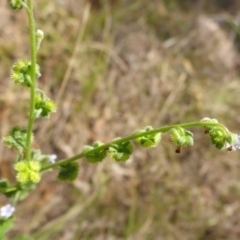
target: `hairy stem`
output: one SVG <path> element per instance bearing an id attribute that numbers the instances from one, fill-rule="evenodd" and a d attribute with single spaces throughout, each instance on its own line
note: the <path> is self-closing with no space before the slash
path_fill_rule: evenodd
<path id="1" fill-rule="evenodd" d="M 33 5 L 32 0 L 27 0 L 27 3 L 28 9 L 27 9 L 29 21 L 30 38 L 31 52 L 31 90 L 30 95 L 31 93 L 30 100 L 30 108 L 29 115 L 27 132 L 26 149 L 26 157 L 27 161 L 31 161 L 31 139 L 33 126 L 35 118 L 34 116 L 35 102 L 36 81 L 36 57 L 37 53 L 36 48 L 35 24 L 34 16 L 33 11 Z"/>
<path id="2" fill-rule="evenodd" d="M 91 150 L 86 153 L 82 152 L 72 157 L 65 159 L 59 161 L 53 164 L 49 164 L 41 168 L 41 171 L 45 171 L 52 168 L 60 166 L 63 164 L 67 164 L 86 156 L 86 155 L 97 152 L 101 150 L 107 149 L 109 147 L 113 144 L 118 144 L 131 140 L 133 140 L 139 137 L 161 132 L 162 133 L 167 132 L 173 128 L 176 127 L 188 128 L 192 127 L 201 126 L 212 127 L 217 126 L 223 128 L 224 131 L 228 132 L 228 130 L 222 124 L 216 123 L 209 123 L 201 121 L 196 121 L 198 122 L 193 122 L 180 124 L 167 126 L 158 128 L 148 131 L 139 133 L 135 133 L 126 137 L 121 138 L 102 145 Z"/>

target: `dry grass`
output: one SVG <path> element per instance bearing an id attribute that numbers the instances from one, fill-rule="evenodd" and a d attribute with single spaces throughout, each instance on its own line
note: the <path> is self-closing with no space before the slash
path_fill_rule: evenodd
<path id="1" fill-rule="evenodd" d="M 65 158 L 81 151 L 83 145 L 98 140 L 106 142 L 116 137 L 125 135 L 147 125 L 159 126 L 187 121 L 197 120 L 207 116 L 216 118 L 227 125 L 234 132 L 239 132 L 239 75 L 237 71 L 238 59 L 236 47 L 233 40 L 240 36 L 230 28 L 225 32 L 215 18 L 222 16 L 223 10 L 212 6 L 205 7 L 200 3 L 189 7 L 189 3 L 181 10 L 177 1 L 127 1 L 103 2 L 100 9 L 92 9 L 88 15 L 88 5 L 75 1 L 54 1 L 36 0 L 34 4 L 40 8 L 37 13 L 37 25 L 45 31 L 46 37 L 40 52 L 39 59 L 42 74 L 39 85 L 47 94 L 58 101 L 58 111 L 50 121 L 38 121 L 35 126 L 36 144 L 46 153 L 55 153 L 61 158 Z M 91 165 L 80 159 L 81 170 L 78 179 L 72 184 L 62 184 L 55 181 L 55 171 L 46 173 L 37 189 L 18 205 L 15 229 L 9 233 L 10 239 L 21 233 L 32 235 L 35 240 L 55 239 L 64 240 L 92 239 L 97 240 L 118 240 L 122 239 L 151 240 L 204 240 L 239 239 L 240 234 L 239 227 L 240 215 L 239 152 L 229 153 L 217 151 L 209 142 L 202 129 L 194 129 L 196 143 L 192 148 L 186 149 L 179 155 L 176 154 L 168 136 L 164 136 L 162 143 L 157 149 L 143 150 L 136 146 L 132 161 L 125 164 L 117 164 L 109 159 L 98 165 Z M 5 135 L 10 127 L 15 124 L 26 127 L 26 113 L 28 94 L 13 86 L 9 79 L 9 70 L 15 59 L 27 57 L 30 50 L 26 44 L 28 40 L 25 14 L 21 12 L 13 14 L 6 6 L 6 2 L 0 2 L 0 13 L 5 13 L 4 22 L 0 22 L 0 51 L 1 63 L 0 112 L 1 136 Z M 1 144 L 1 177 L 7 177 L 14 181 L 11 165 L 14 158 L 13 152 Z M 230 19 L 235 19 L 234 15 L 224 13 Z"/>

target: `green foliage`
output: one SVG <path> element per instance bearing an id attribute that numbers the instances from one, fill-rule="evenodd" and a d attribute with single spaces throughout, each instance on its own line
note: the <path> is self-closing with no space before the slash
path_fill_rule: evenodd
<path id="1" fill-rule="evenodd" d="M 78 174 L 79 168 L 79 167 L 78 163 L 74 162 L 66 164 L 64 164 L 60 165 L 59 170 L 59 172 L 57 176 L 57 179 L 61 181 L 72 181 L 76 179 Z"/>
<path id="2" fill-rule="evenodd" d="M 6 179 L 1 179 L 0 182 L 0 193 L 3 193 L 6 197 L 10 197 L 14 196 L 15 192 L 15 189 L 11 191 L 11 186 L 8 180 Z"/>
<path id="3" fill-rule="evenodd" d="M 4 218 L 0 219 L 0 239 L 4 239 L 5 235 L 12 227 L 14 223 L 13 220 L 14 220 L 12 216 L 11 218 L 3 219 Z"/>
<path id="4" fill-rule="evenodd" d="M 10 186 L 10 184 L 8 180 L 6 179 L 1 179 L 0 182 L 0 191 L 2 194 L 5 190 L 6 189 Z"/>
<path id="5" fill-rule="evenodd" d="M 17 193 L 18 193 L 20 189 L 14 187 L 10 185 L 9 181 L 6 179 L 1 179 L 0 182 L 0 193 L 3 193 L 6 197 L 10 198 L 15 197 Z"/>
<path id="6" fill-rule="evenodd" d="M 12 198 L 20 200 L 24 199 L 29 193 L 31 191 L 34 189 L 35 189 L 36 185 L 35 183 L 29 181 L 24 183 L 19 183 L 15 186 L 12 186 L 7 179 L 1 179 L 0 182 L 0 193 L 2 193 L 8 198 Z"/>
<path id="7" fill-rule="evenodd" d="M 33 1 L 15 0 L 9 0 L 10 6 L 14 9 L 20 9 L 24 6 L 26 6 L 30 24 L 31 50 L 31 61 L 25 60 L 20 60 L 14 64 L 11 70 L 11 78 L 15 84 L 28 88 L 30 95 L 30 106 L 28 124 L 27 130 L 23 130 L 19 127 L 12 128 L 9 134 L 2 139 L 6 145 L 14 148 L 20 153 L 14 166 L 18 183 L 12 187 L 8 180 L 4 179 L 0 180 L 0 192 L 15 202 L 26 197 L 28 193 L 34 189 L 41 178 L 40 173 L 57 166 L 59 167 L 59 172 L 56 178 L 61 181 L 72 181 L 76 179 L 79 171 L 79 164 L 72 161 L 77 160 L 81 157 L 86 157 L 87 162 L 92 163 L 100 162 L 104 160 L 107 154 L 117 162 L 125 162 L 130 159 L 133 152 L 133 146 L 130 141 L 135 141 L 141 146 L 145 148 L 156 147 L 160 141 L 163 133 L 170 133 L 172 141 L 176 146 L 179 153 L 182 147 L 192 146 L 194 144 L 193 135 L 187 128 L 195 126 L 203 126 L 210 137 L 212 143 L 219 149 L 223 149 L 231 147 L 236 149 L 239 148 L 239 135 L 231 133 L 215 119 L 205 118 L 198 122 L 188 123 L 170 126 L 154 129 L 150 126 L 148 126 L 134 134 L 123 138 L 118 138 L 111 142 L 104 144 L 99 141 L 95 142 L 92 146 L 87 145 L 83 148 L 83 152 L 71 158 L 52 164 L 48 164 L 49 159 L 47 155 L 43 155 L 40 150 L 31 150 L 31 144 L 33 137 L 32 133 L 34 122 L 38 117 L 49 118 L 51 113 L 56 111 L 55 103 L 36 87 L 36 79 L 41 76 L 38 64 L 36 64 L 37 54 L 44 36 L 44 32 L 40 30 L 36 31 L 34 22 L 33 9 L 32 10 Z M 5 219 L 0 219 L 0 235 L 3 239 L 5 233 L 12 227 L 12 217 Z M 94 81 L 88 81 L 85 87 L 88 91 L 83 91 L 88 93 L 92 85 L 98 77 L 96 73 L 102 70 L 103 66 L 99 64 L 100 68 L 94 68 Z M 21 236 L 16 240 L 25 240 L 29 238 Z M 102 58 L 99 58 L 102 65 Z M 154 133 L 148 132 L 154 130 Z"/>
<path id="8" fill-rule="evenodd" d="M 23 183 L 18 183 L 17 187 L 18 187 L 15 193 L 15 197 L 16 195 L 18 200 L 22 200 L 28 196 L 30 192 L 34 190 L 36 187 L 36 183 L 28 181 L 29 182 Z"/>
<path id="9" fill-rule="evenodd" d="M 19 152 L 21 153 L 26 150 L 26 143 L 27 135 L 27 131 L 22 129 L 18 126 L 14 126 L 10 131 L 8 135 L 3 138 L 3 142 L 9 147 L 13 147 L 14 148 Z M 31 141 L 33 138 L 33 134 L 31 137 Z"/>

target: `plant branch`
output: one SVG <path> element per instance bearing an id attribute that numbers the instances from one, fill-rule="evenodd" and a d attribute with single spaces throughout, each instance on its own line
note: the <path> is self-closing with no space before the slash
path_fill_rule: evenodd
<path id="1" fill-rule="evenodd" d="M 29 21 L 30 38 L 31 52 L 31 85 L 30 108 L 28 124 L 27 132 L 26 149 L 26 157 L 27 161 L 30 161 L 31 155 L 31 139 L 33 126 L 35 118 L 34 116 L 35 102 L 36 81 L 36 57 L 37 53 L 36 48 L 36 42 L 35 27 L 35 23 L 33 9 L 33 5 L 32 0 L 28 0 L 27 3 L 28 9 L 27 9 Z"/>
<path id="2" fill-rule="evenodd" d="M 187 128 L 200 126 L 205 127 L 215 127 L 213 126 L 221 127 L 224 131 L 228 132 L 227 128 L 221 124 L 217 123 L 211 123 L 200 121 L 196 121 L 198 122 L 192 122 L 175 125 L 172 125 L 158 128 L 148 131 L 139 133 L 135 133 L 126 137 L 120 139 L 114 140 L 108 143 L 102 145 L 91 150 L 87 152 L 82 152 L 72 157 L 65 159 L 59 161 L 53 164 L 49 164 L 41 168 L 42 172 L 62 165 L 67 164 L 79 159 L 88 155 L 102 150 L 107 149 L 113 144 L 119 144 L 128 141 L 133 140 L 140 137 L 150 135 L 148 134 L 153 134 L 161 132 L 162 133 L 167 132 L 173 128 L 178 127 Z"/>

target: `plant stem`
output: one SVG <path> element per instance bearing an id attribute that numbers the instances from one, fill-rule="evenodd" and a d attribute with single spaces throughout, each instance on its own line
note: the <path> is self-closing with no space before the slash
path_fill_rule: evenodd
<path id="1" fill-rule="evenodd" d="M 180 124 L 167 126 L 158 128 L 148 131 L 139 133 L 135 133 L 126 137 L 120 139 L 114 140 L 108 143 L 102 145 L 91 150 L 87 152 L 82 152 L 72 157 L 65 159 L 59 161 L 53 164 L 49 164 L 41 168 L 41 171 L 45 171 L 52 168 L 60 166 L 63 164 L 67 164 L 86 156 L 86 155 L 106 149 L 112 145 L 113 144 L 118 144 L 135 139 L 139 137 L 161 132 L 162 133 L 167 132 L 171 129 L 175 127 L 179 127 L 186 128 L 200 126 L 212 127 L 217 126 L 223 128 L 223 130 L 228 132 L 227 128 L 221 124 L 217 123 L 211 123 L 200 121 L 196 121 L 198 122 L 193 122 Z"/>
<path id="2" fill-rule="evenodd" d="M 35 118 L 34 115 L 35 105 L 35 101 L 36 81 L 36 57 L 37 53 L 36 48 L 35 24 L 32 0 L 27 0 L 27 3 L 28 9 L 27 9 L 29 21 L 30 36 L 31 54 L 31 85 L 30 108 L 28 124 L 27 132 L 26 149 L 26 157 L 27 161 L 31 161 L 31 139 L 33 126 Z"/>

